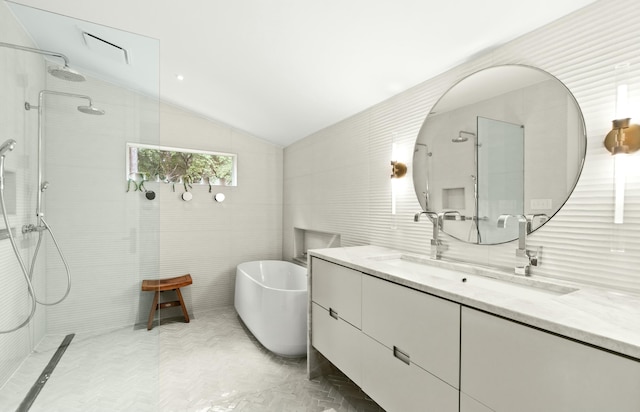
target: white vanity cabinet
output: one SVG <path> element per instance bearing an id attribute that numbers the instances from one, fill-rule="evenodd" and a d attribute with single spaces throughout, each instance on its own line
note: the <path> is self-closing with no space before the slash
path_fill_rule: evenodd
<path id="1" fill-rule="evenodd" d="M 393 357 L 394 349 L 400 363 L 404 359 L 417 365 L 455 388 L 459 387 L 460 310 L 460 304 L 452 302 L 371 276 L 364 276 L 362 282 L 362 331 L 389 349 L 389 354 Z"/>
<path id="2" fill-rule="evenodd" d="M 389 412 L 435 411 L 440 412 L 459 412 L 459 381 L 460 305 L 312 257 L 311 285 L 312 345 L 365 391 L 368 395 Z"/>
<path id="3" fill-rule="evenodd" d="M 458 390 L 411 362 L 407 364 L 395 357 L 393 351 L 368 336 L 363 335 L 362 342 L 362 383 L 361 388 L 384 409 L 389 412 L 458 412 Z"/>
<path id="4" fill-rule="evenodd" d="M 311 339 L 312 345 L 354 382 L 361 386 L 362 362 L 362 353 L 361 344 L 362 334 L 360 330 L 361 316 L 361 285 L 362 273 L 312 257 L 311 264 L 312 271 L 311 284 L 311 314 L 312 318 L 311 329 Z"/>
<path id="5" fill-rule="evenodd" d="M 460 305 L 371 276 L 364 276 L 362 283 L 362 330 L 365 335 L 363 339 L 363 365 L 362 388 L 385 409 L 391 411 L 425 411 L 458 412 Z"/>
<path id="6" fill-rule="evenodd" d="M 497 412 L 576 412 L 601 412 L 605 411 L 626 412 L 640 412 L 640 362 L 488 314 L 469 308 L 462 308 L 461 327 L 461 389 L 463 397 L 471 397 L 479 403 L 461 403 L 461 412 L 485 411 L 481 404 Z"/>
<path id="7" fill-rule="evenodd" d="M 316 258 L 312 258 L 311 262 L 312 268 L 311 290 L 312 296 L 312 301 L 326 309 L 331 311 L 332 315 L 336 315 L 357 328 L 361 328 L 361 291 L 362 273 L 351 269 Z"/>

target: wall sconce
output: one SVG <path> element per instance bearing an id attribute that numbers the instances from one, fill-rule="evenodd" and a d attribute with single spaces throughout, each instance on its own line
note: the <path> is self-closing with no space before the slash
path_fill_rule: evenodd
<path id="1" fill-rule="evenodd" d="M 404 163 L 396 161 L 391 161 L 391 178 L 401 178 L 405 176 L 407 172 L 407 167 Z"/>
<path id="2" fill-rule="evenodd" d="M 629 103 L 628 100 L 628 91 L 627 78 L 629 67 L 629 63 L 625 63 L 616 66 L 616 119 L 612 121 L 612 129 L 606 136 L 603 143 L 605 147 L 614 157 L 614 224 L 623 224 L 624 208 L 625 186 L 627 168 L 627 159 L 628 155 L 637 151 L 640 149 L 640 126 L 631 123 Z"/>
<path id="3" fill-rule="evenodd" d="M 612 121 L 612 129 L 606 136 L 604 140 L 604 146 L 614 157 L 614 224 L 623 224 L 625 188 L 627 168 L 626 164 L 628 155 L 637 151 L 640 149 L 640 126 L 630 123 L 630 118 L 618 119 Z"/>
<path id="4" fill-rule="evenodd" d="M 604 146 L 612 155 L 627 154 L 633 153 L 640 149 L 640 125 L 630 123 L 631 119 L 629 118 L 625 118 L 623 119 L 617 119 L 612 121 L 612 129 L 606 136 L 604 142 Z"/>

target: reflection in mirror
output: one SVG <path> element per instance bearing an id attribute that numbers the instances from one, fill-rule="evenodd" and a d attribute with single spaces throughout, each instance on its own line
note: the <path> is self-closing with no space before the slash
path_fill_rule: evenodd
<path id="1" fill-rule="evenodd" d="M 430 212 L 458 211 L 463 219 L 447 220 L 441 229 L 451 236 L 470 243 L 497 244 L 518 238 L 518 227 L 514 224 L 502 229 L 497 228 L 498 215 L 506 214 L 530 216 L 532 230 L 541 226 L 559 210 L 572 192 L 581 171 L 586 149 L 585 127 L 581 112 L 573 96 L 559 80 L 544 71 L 527 66 L 505 65 L 486 69 L 473 74 L 456 84 L 440 98 L 424 122 L 417 139 L 414 151 L 413 177 L 416 194 L 423 210 Z"/>

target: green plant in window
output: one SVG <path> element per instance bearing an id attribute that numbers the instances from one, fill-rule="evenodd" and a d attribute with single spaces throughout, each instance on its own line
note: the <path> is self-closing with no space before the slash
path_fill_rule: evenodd
<path id="1" fill-rule="evenodd" d="M 207 171 L 209 179 L 213 179 L 219 181 L 221 185 L 227 185 L 232 183 L 233 179 L 233 160 L 230 156 L 211 155 L 209 158 L 208 167 Z"/>
<path id="2" fill-rule="evenodd" d="M 168 183 L 181 181 L 189 185 L 194 182 L 198 183 L 208 179 L 210 185 L 228 185 L 233 183 L 234 157 L 230 156 L 212 154 L 164 150 L 138 147 L 137 152 L 137 172 L 144 174 L 149 179 L 158 179 Z"/>

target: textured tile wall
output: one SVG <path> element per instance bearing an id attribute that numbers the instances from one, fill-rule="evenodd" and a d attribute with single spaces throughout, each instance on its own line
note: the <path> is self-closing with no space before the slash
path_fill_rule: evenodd
<path id="1" fill-rule="evenodd" d="M 240 262 L 265 259 L 282 259 L 282 213 L 283 149 L 277 146 L 215 121 L 203 118 L 170 105 L 161 105 L 161 145 L 233 153 L 237 154 L 238 185 L 234 187 L 214 187 L 210 194 L 208 185 L 194 185 L 192 190 L 193 200 L 185 202 L 178 198 L 185 189 L 176 185 L 176 192 L 172 192 L 169 185 L 160 184 L 160 273 L 163 277 L 190 272 L 195 283 L 185 290 L 185 298 L 192 303 L 195 311 L 233 304 L 235 268 Z M 226 195 L 223 203 L 216 202 L 212 197 L 219 192 Z"/>
<path id="2" fill-rule="evenodd" d="M 46 198 L 47 213 L 75 273 L 73 292 L 63 304 L 50 308 L 47 323 L 48 333 L 67 333 L 75 331 L 117 327 L 145 321 L 151 304 L 152 293 L 140 293 L 140 281 L 147 278 L 168 277 L 191 273 L 194 284 L 182 290 L 189 311 L 195 312 L 232 304 L 236 264 L 249 260 L 282 258 L 282 149 L 220 123 L 203 118 L 170 105 L 158 103 L 129 91 L 95 80 L 79 85 L 65 85 L 71 92 L 91 95 L 95 104 L 108 111 L 104 117 L 82 116 L 66 98 L 48 98 L 46 122 L 47 144 L 47 177 L 52 183 Z M 185 188 L 161 183 L 146 182 L 146 189 L 156 191 L 156 200 L 148 200 L 139 192 L 126 192 L 125 155 L 126 142 L 134 142 L 238 154 L 238 187 L 215 187 L 211 194 L 208 185 L 192 185 L 193 200 L 187 203 L 180 198 Z M 63 267 L 52 246 L 48 244 L 47 269 L 50 282 L 48 292 L 51 300 L 63 292 Z M 214 202 L 213 194 L 223 192 L 227 198 L 223 203 Z M 179 314 L 178 308 L 163 313 L 164 317 Z"/>
<path id="3" fill-rule="evenodd" d="M 16 214 L 9 216 L 10 224 L 18 233 L 16 240 L 25 264 L 29 265 L 34 252 L 35 240 L 34 236 L 21 236 L 20 232 L 22 225 L 35 222 L 35 196 L 37 127 L 24 108 L 25 97 L 32 95 L 44 87 L 44 59 L 36 54 L 0 47 L 0 99 L 1 103 L 0 116 L 0 144 L 8 139 L 15 139 L 17 144 L 14 150 L 6 155 L 6 172 L 15 173 L 16 181 L 14 188 L 6 187 L 6 203 L 14 201 L 16 205 Z M 2 297 L 0 301 L 0 330 L 6 330 L 18 325 L 27 318 L 31 308 L 26 285 L 20 267 L 8 240 L 0 240 L 0 284 L 2 284 Z M 45 334 L 45 308 L 39 307 L 34 318 L 29 325 L 15 332 L 0 335 L 0 388 Z M 0 38 L 3 42 L 33 47 L 29 38 L 13 17 L 4 3 L 0 3 Z M 33 283 L 37 290 L 44 292 L 44 259 L 40 259 L 33 276 Z M 5 228 L 4 221 L 0 217 L 0 228 Z"/>
<path id="4" fill-rule="evenodd" d="M 616 10 L 624 10 L 626 19 L 634 20 L 640 13 L 631 0 L 601 0 L 568 16 L 481 55 L 339 123 L 324 129 L 286 148 L 284 159 L 284 258 L 291 258 L 293 251 L 293 227 L 341 233 L 343 246 L 367 244 L 381 245 L 428 255 L 431 226 L 427 221 L 414 223 L 411 218 L 419 209 L 410 176 L 398 183 L 397 214 L 391 215 L 391 186 L 389 178 L 392 139 L 396 139 L 405 160 L 411 161 L 414 141 L 425 117 L 440 95 L 460 79 L 480 69 L 500 64 L 518 63 L 539 67 L 560 79 L 574 94 L 584 114 L 588 134 L 586 162 L 580 181 L 563 209 L 547 224 L 530 237 L 531 246 L 544 246 L 542 266 L 535 268 L 535 274 L 590 283 L 618 289 L 640 292 L 640 242 L 640 166 L 630 173 L 627 180 L 625 223 L 620 229 L 613 226 L 612 158 L 602 147 L 603 138 L 610 128 L 615 106 L 615 64 L 630 62 L 631 102 L 640 107 L 640 55 L 637 50 L 640 27 L 626 24 L 624 31 L 613 25 L 603 24 L 602 18 Z M 478 246 L 447 239 L 449 257 L 507 268 L 512 268 L 515 242 L 494 246 Z M 625 245 L 625 252 L 612 252 L 612 243 Z M 634 165 L 640 165 L 640 153 L 633 156 Z"/>

